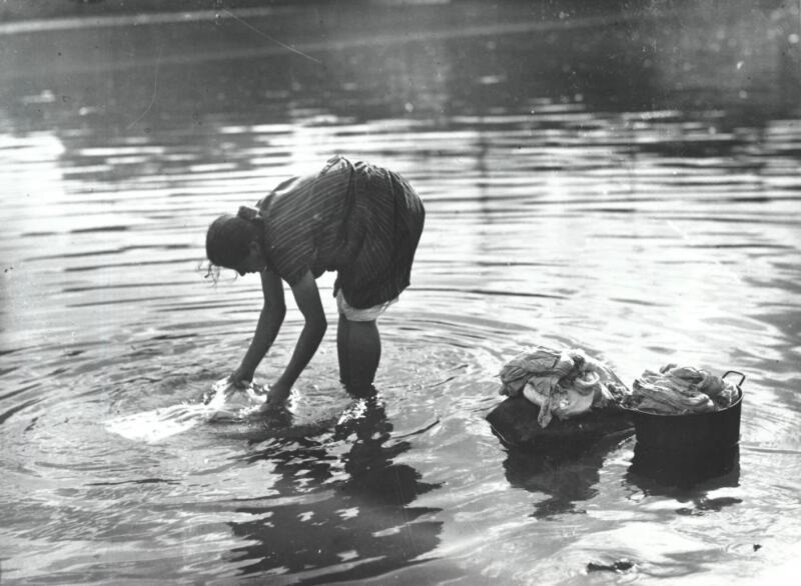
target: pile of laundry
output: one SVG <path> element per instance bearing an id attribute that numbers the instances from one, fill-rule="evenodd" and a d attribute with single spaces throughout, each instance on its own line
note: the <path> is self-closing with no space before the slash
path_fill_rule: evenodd
<path id="1" fill-rule="evenodd" d="M 726 409 L 734 404 L 739 399 L 739 392 L 735 385 L 704 370 L 688 367 L 679 367 L 674 364 L 668 364 L 656 372 L 646 370 L 639 378 L 635 379 L 631 394 L 625 396 L 621 404 L 626 408 L 653 413 L 669 415 L 678 415 L 711 412 Z"/>
<path id="2" fill-rule="evenodd" d="M 628 394 L 628 390 L 611 370 L 599 361 L 591 358 L 580 349 L 560 350 L 539 345 L 520 354 L 504 365 L 499 374 L 502 383 L 501 394 L 513 397 L 521 395 L 539 407 L 538 422 L 543 429 L 549 424 L 554 416 L 563 420 L 585 413 L 595 408 L 618 407 Z"/>
<path id="3" fill-rule="evenodd" d="M 737 386 L 705 370 L 672 364 L 666 365 L 657 372 L 646 370 L 634 383 L 630 391 L 607 365 L 590 357 L 581 349 L 560 350 L 544 346 L 535 346 L 516 356 L 503 366 L 499 374 L 502 385 L 500 393 L 512 397 L 521 395 L 539 407 L 537 422 L 545 429 L 554 417 L 561 420 L 570 419 L 594 409 L 622 409 L 669 415 L 683 415 L 724 410 L 735 404 L 740 396 Z"/>

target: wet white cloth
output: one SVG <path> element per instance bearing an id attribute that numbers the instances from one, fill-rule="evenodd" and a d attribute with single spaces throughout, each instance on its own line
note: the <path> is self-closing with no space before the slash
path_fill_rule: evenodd
<path id="1" fill-rule="evenodd" d="M 542 346 L 538 346 L 518 355 L 505 365 L 499 374 L 502 382 L 501 394 L 516 396 L 522 393 L 525 398 L 540 407 L 538 423 L 545 428 L 555 416 L 560 419 L 566 419 L 587 412 L 592 408 L 605 406 L 613 402 L 626 391 L 612 371 L 600 362 L 589 357 L 580 349 L 559 350 Z"/>
<path id="2" fill-rule="evenodd" d="M 261 386 L 251 383 L 244 389 L 237 388 L 226 378 L 214 383 L 209 391 L 199 403 L 181 404 L 123 416 L 107 421 L 105 426 L 108 431 L 134 441 L 157 442 L 188 430 L 202 423 L 226 420 L 240 421 L 255 413 L 266 400 L 266 390 Z"/>

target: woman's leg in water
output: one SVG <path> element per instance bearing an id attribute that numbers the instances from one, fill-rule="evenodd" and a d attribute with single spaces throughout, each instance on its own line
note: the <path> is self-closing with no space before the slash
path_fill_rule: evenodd
<path id="1" fill-rule="evenodd" d="M 337 351 L 340 376 L 340 381 L 347 389 L 350 385 L 348 349 L 348 334 L 349 330 L 348 325 L 349 323 L 344 314 L 340 313 L 339 315 L 337 333 Z"/>
<path id="2" fill-rule="evenodd" d="M 339 318 L 337 336 L 337 346 L 341 380 L 349 392 L 359 395 L 371 394 L 374 392 L 373 383 L 380 360 L 381 354 L 381 343 L 376 321 L 349 321 L 344 314 L 340 313 Z"/>

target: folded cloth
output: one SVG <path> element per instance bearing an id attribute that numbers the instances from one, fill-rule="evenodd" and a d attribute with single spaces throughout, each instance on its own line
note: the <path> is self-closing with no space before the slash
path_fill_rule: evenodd
<path id="1" fill-rule="evenodd" d="M 624 406 L 643 411 L 664 414 L 683 414 L 711 412 L 727 408 L 738 398 L 737 388 L 732 384 L 704 370 L 686 366 L 679 367 L 674 364 L 668 364 L 656 372 L 647 369 L 639 378 L 635 379 L 631 395 L 626 398 Z"/>
<path id="2" fill-rule="evenodd" d="M 524 397 L 540 407 L 538 421 L 541 427 L 546 427 L 554 416 L 563 419 L 574 417 L 596 407 L 603 407 L 617 402 L 619 397 L 627 392 L 612 372 L 601 363 L 589 357 L 580 349 L 559 350 L 543 346 L 537 346 L 518 355 L 503 366 L 499 374 L 502 383 L 501 394 L 513 397 L 522 393 Z"/>

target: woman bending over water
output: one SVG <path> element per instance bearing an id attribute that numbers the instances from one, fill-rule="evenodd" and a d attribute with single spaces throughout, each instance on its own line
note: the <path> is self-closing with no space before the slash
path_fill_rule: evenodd
<path id="1" fill-rule="evenodd" d="M 424 207 L 412 187 L 395 172 L 362 162 L 352 162 L 343 157 L 333 157 L 318 174 L 289 179 L 278 186 L 254 208 L 241 207 L 237 215 L 222 215 L 209 226 L 206 241 L 207 257 L 212 264 L 236 270 L 240 275 L 257 272 L 261 275 L 264 303 L 252 341 L 240 365 L 229 378 L 239 387 L 251 380 L 258 365 L 275 340 L 285 316 L 284 281 L 289 285 L 305 323 L 288 364 L 279 378 L 270 388 L 265 408 L 283 403 L 295 382 L 316 351 L 328 326 L 315 279 L 326 271 L 338 271 L 334 289 L 338 310 L 337 348 L 341 381 L 350 392 L 361 395 L 372 392 L 372 384 L 380 360 L 381 346 L 376 320 L 409 284 L 414 255 L 424 224 Z"/>

